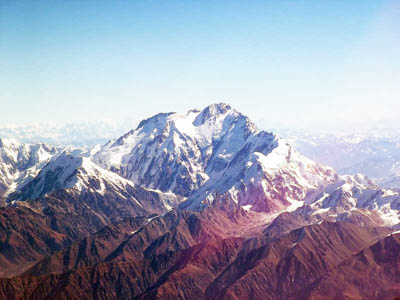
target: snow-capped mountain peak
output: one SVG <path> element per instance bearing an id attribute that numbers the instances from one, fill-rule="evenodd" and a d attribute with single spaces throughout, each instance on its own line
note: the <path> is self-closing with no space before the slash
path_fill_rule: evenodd
<path id="1" fill-rule="evenodd" d="M 249 119 L 225 104 L 214 104 L 201 111 L 191 110 L 183 114 L 171 113 L 158 114 L 141 122 L 138 127 L 116 140 L 108 143 L 95 155 L 95 160 L 104 167 L 115 171 L 124 177 L 130 179 L 136 183 L 150 188 L 165 191 L 171 191 L 179 195 L 187 196 L 209 179 L 211 174 L 218 172 L 229 163 L 230 159 L 238 152 L 249 136 L 257 131 L 254 125 Z"/>
<path id="2" fill-rule="evenodd" d="M 17 187 L 21 186 L 37 175 L 41 168 L 49 162 L 53 157 L 59 153 L 59 149 L 42 143 L 34 144 L 24 144 L 14 139 L 6 139 L 2 138 L 0 141 L 0 196 L 6 196 L 17 189 Z"/>
<path id="3" fill-rule="evenodd" d="M 10 196 L 10 200 L 17 199 L 35 199 L 59 189 L 72 189 L 78 192 L 89 191 L 96 192 L 100 194 L 105 194 L 106 187 L 121 190 L 128 186 L 132 187 L 135 185 L 130 181 L 125 179 L 110 171 L 105 170 L 95 164 L 87 157 L 77 157 L 65 152 L 46 165 L 34 179 L 25 186 L 18 192 Z"/>
<path id="4" fill-rule="evenodd" d="M 220 194 L 228 193 L 232 196 L 232 200 L 240 205 L 251 205 L 252 210 L 272 212 L 292 204 L 287 198 L 296 200 L 304 198 L 309 189 L 314 189 L 326 182 L 333 182 L 336 173 L 331 169 L 317 164 L 300 155 L 285 141 L 281 140 L 271 133 L 257 129 L 250 119 L 228 105 L 223 103 L 209 105 L 201 111 L 191 110 L 183 114 L 171 113 L 158 114 L 141 122 L 138 127 L 116 140 L 108 143 L 95 155 L 95 161 L 101 165 L 142 186 L 167 192 L 190 198 L 183 206 L 196 209 L 209 204 Z"/>
<path id="5" fill-rule="evenodd" d="M 216 104 L 212 104 L 207 107 L 200 112 L 197 116 L 193 123 L 196 127 L 197 126 L 204 124 L 205 122 L 214 120 L 218 117 L 227 113 L 232 110 L 231 106 L 227 104 L 223 103 L 220 103 Z"/>

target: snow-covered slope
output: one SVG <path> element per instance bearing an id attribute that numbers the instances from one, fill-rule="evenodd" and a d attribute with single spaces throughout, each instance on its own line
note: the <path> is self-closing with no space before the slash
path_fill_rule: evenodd
<path id="1" fill-rule="evenodd" d="M 309 192 L 328 182 L 335 181 L 336 175 L 333 170 L 306 159 L 284 141 L 277 138 L 274 134 L 259 130 L 248 118 L 225 103 L 210 105 L 201 111 L 191 110 L 184 114 L 171 113 L 159 114 L 141 122 L 138 127 L 120 138 L 105 145 L 94 157 L 97 163 L 145 187 L 171 192 L 190 198 L 183 206 L 197 209 L 209 204 L 221 194 L 230 194 L 232 200 L 253 210 L 271 212 L 290 206 L 296 206 Z"/>
<path id="2" fill-rule="evenodd" d="M 393 226 L 400 224 L 400 196 L 399 192 L 388 189 L 381 188 L 361 173 L 356 175 L 348 175 L 340 176 L 336 182 L 329 185 L 309 196 L 306 200 L 308 214 L 327 216 L 336 218 L 340 220 L 341 218 L 348 217 L 353 213 L 362 214 L 378 225 Z"/>
<path id="3" fill-rule="evenodd" d="M 77 157 L 65 152 L 44 167 L 37 176 L 18 191 L 10 195 L 7 201 L 20 200 L 28 200 L 37 199 L 45 196 L 57 191 L 62 190 L 80 197 L 91 197 L 104 198 L 110 201 L 113 199 L 127 200 L 142 208 L 148 208 L 149 204 L 142 202 L 150 195 L 156 210 L 161 211 L 165 211 L 172 206 L 176 206 L 178 199 L 175 195 L 165 195 L 157 191 L 149 191 L 137 186 L 132 182 L 119 176 L 118 174 L 108 171 L 93 163 L 89 157 Z M 153 202 L 156 198 L 156 203 Z"/>
<path id="4" fill-rule="evenodd" d="M 0 139 L 0 196 L 6 196 L 24 184 L 38 174 L 41 168 L 49 162 L 54 156 L 58 154 L 60 150 L 52 146 L 44 144 L 24 144 L 12 139 Z"/>
<path id="5" fill-rule="evenodd" d="M 68 153 L 64 153 L 55 160 L 44 167 L 36 178 L 28 184 L 26 188 L 22 188 L 21 193 L 25 198 L 31 199 L 35 199 L 45 195 L 55 190 L 62 189 L 73 189 L 80 192 L 84 190 L 92 190 L 103 195 L 106 190 L 106 185 L 112 185 L 112 188 L 122 191 L 129 186 L 134 187 L 133 183 L 123 178 L 112 172 L 103 169 L 91 162 L 89 158 L 85 157 L 76 157 Z"/>
<path id="6" fill-rule="evenodd" d="M 308 194 L 336 180 L 337 176 L 333 169 L 318 164 L 306 158 L 294 150 L 292 146 L 284 140 L 275 138 L 271 144 L 263 136 L 262 131 L 242 147 L 246 151 L 241 151 L 220 175 L 210 180 L 190 197 L 183 205 L 194 210 L 208 205 L 222 197 L 228 197 L 241 206 L 249 210 L 272 213 L 284 211 L 291 211 L 304 204 L 304 200 Z"/>

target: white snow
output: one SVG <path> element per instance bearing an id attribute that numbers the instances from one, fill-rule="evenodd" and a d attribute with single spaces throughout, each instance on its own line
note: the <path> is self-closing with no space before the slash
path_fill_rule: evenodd
<path id="1" fill-rule="evenodd" d="M 378 211 L 380 213 L 381 217 L 384 221 L 384 225 L 387 226 L 392 226 L 396 225 L 400 223 L 400 215 L 398 210 L 392 209 L 391 210 L 390 203 L 388 203 L 379 208 Z"/>
<path id="2" fill-rule="evenodd" d="M 312 215 L 323 214 L 324 214 L 330 210 L 330 208 L 318 208 L 320 209 L 316 209 L 312 214 Z"/>
<path id="3" fill-rule="evenodd" d="M 298 208 L 302 207 L 304 205 L 304 201 L 300 201 L 288 198 L 286 199 L 291 203 L 290 206 L 288 206 L 285 210 L 286 212 L 290 212 L 296 210 Z"/>
<path id="4" fill-rule="evenodd" d="M 254 206 L 252 205 L 246 205 L 242 206 L 243 209 L 247 211 L 252 210 L 250 209 Z"/>
<path id="5" fill-rule="evenodd" d="M 58 155 L 59 150 L 54 147 L 43 144 L 24 144 L 19 142 L 14 139 L 0 139 L 0 181 L 2 181 L 6 189 L 5 192 L 3 189 L 3 196 L 7 196 L 17 190 L 32 178 L 36 176 L 43 167 L 54 157 Z"/>
<path id="6" fill-rule="evenodd" d="M 121 197 L 125 198 L 121 192 L 125 190 L 128 186 L 134 187 L 134 183 L 110 171 L 103 169 L 92 162 L 90 158 L 84 157 L 75 157 L 68 153 L 64 153 L 45 166 L 37 177 L 38 181 L 33 187 L 33 191 L 29 196 L 34 199 L 49 193 L 58 188 L 73 189 L 77 191 L 89 190 L 93 190 L 102 195 L 106 193 L 107 189 L 107 185 L 113 189 L 113 192 L 118 193 Z M 96 179 L 100 185 L 98 189 L 94 190 L 90 180 Z M 55 175 L 55 182 L 47 182 L 47 174 L 51 173 Z M 135 199 L 134 199 L 138 205 L 142 205 Z"/>

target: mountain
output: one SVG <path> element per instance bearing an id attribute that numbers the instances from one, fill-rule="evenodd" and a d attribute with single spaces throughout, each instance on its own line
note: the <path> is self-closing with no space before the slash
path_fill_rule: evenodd
<path id="1" fill-rule="evenodd" d="M 174 195 L 145 189 L 138 186 L 112 172 L 102 169 L 86 157 L 77 157 L 65 152 L 49 162 L 40 172 L 37 176 L 7 198 L 7 206 L 0 209 L 0 265 L 4 271 L 0 272 L 0 276 L 9 276 L 18 274 L 37 260 L 69 245 L 73 242 L 95 232 L 108 224 L 133 216 L 145 216 L 164 213 L 179 202 L 179 198 Z"/>
<path id="2" fill-rule="evenodd" d="M 310 286 L 310 299 L 338 299 L 342 298 L 355 299 L 399 299 L 400 291 L 400 282 L 399 278 L 400 262 L 400 232 L 394 234 L 390 234 L 369 247 L 350 257 L 328 272 L 320 279 Z"/>
<path id="3" fill-rule="evenodd" d="M 311 204 L 314 214 L 319 213 L 327 214 L 331 216 L 344 217 L 349 215 L 356 210 L 364 214 L 378 224 L 388 226 L 397 226 L 400 222 L 400 194 L 396 191 L 381 188 L 363 175 L 359 174 L 351 176 L 341 176 L 338 181 L 325 187 L 324 190 L 319 193 Z"/>
<path id="4" fill-rule="evenodd" d="M 307 291 L 304 287 L 317 280 L 326 273 L 326 271 L 334 267 L 353 254 L 373 243 L 378 237 L 386 236 L 385 230 L 377 231 L 352 225 L 353 224 L 323 222 L 323 223 L 300 228 L 267 243 L 246 248 L 213 282 L 206 290 L 206 299 L 307 299 Z"/>
<path id="5" fill-rule="evenodd" d="M 211 105 L 202 110 L 191 110 L 184 114 L 170 113 L 159 114 L 141 122 L 138 127 L 116 140 L 108 143 L 98 151 L 94 158 L 97 163 L 142 186 L 176 194 L 188 198 L 183 207 L 198 209 L 209 204 L 221 194 L 229 194 L 234 202 L 255 211 L 276 212 L 288 207 L 296 207 L 309 191 L 319 188 L 327 182 L 333 182 L 337 177 L 333 169 L 318 164 L 300 155 L 286 142 L 277 138 L 274 134 L 259 130 L 248 118 L 225 103 Z"/>
<path id="6" fill-rule="evenodd" d="M 55 251 L 59 250 L 72 243 L 73 239 L 82 237 L 92 232 L 87 230 L 82 234 L 80 234 L 80 228 L 75 223 L 72 227 L 63 222 L 63 229 L 55 230 L 57 224 L 61 224 L 59 218 L 47 215 L 28 207 L 21 205 L 17 207 L 0 207 L 0 277 L 7 277 L 20 274 L 34 262 Z M 73 218 L 65 219 L 65 221 L 77 221 Z M 69 237 L 64 233 L 69 232 Z"/>
<path id="7" fill-rule="evenodd" d="M 159 114 L 141 122 L 138 127 L 116 140 L 108 143 L 95 155 L 95 160 L 102 165 L 117 172 L 124 177 L 132 180 L 138 184 L 163 191 L 170 191 L 186 197 L 209 179 L 210 175 L 217 173 L 226 166 L 234 154 L 239 151 L 246 139 L 256 130 L 251 122 L 241 114 L 225 104 L 210 105 L 201 112 L 197 110 L 192 110 L 182 115 L 174 113 Z"/>
<path id="8" fill-rule="evenodd" d="M 126 210 L 126 214 L 135 215 L 144 215 L 163 212 L 171 208 L 171 205 L 177 205 L 178 199 L 173 195 L 164 195 L 160 192 L 147 190 L 140 187 L 112 172 L 103 169 L 92 162 L 90 158 L 84 157 L 77 157 L 65 152 L 49 163 L 40 171 L 38 175 L 18 191 L 10 195 L 7 202 L 33 200 L 59 194 L 66 194 L 77 201 L 82 201 L 97 212 L 101 211 L 106 216 L 112 216 L 114 212 L 120 209 Z"/>
<path id="9" fill-rule="evenodd" d="M 45 166 L 51 159 L 53 157 L 59 153 L 60 149 L 42 143 L 36 144 L 24 144 L 15 140 L 0 138 L 0 198 L 5 197 L 17 189 L 17 187 L 22 185 L 37 175 L 41 168 Z"/>
<path id="10" fill-rule="evenodd" d="M 267 226 L 264 232 L 267 236 L 285 233 L 297 228 L 307 225 L 318 224 L 324 221 L 335 222 L 348 223 L 363 227 L 386 227 L 396 229 L 400 227 L 400 196 L 398 192 L 386 189 L 382 189 L 370 180 L 363 174 L 340 176 L 337 181 L 328 185 L 321 189 L 309 194 L 304 201 L 304 205 L 292 211 L 280 213 L 271 217 L 272 221 Z"/>
<path id="11" fill-rule="evenodd" d="M 29 152 L 30 146 L 8 142 L 4 143 L 2 159 L 3 172 L 0 178 L 11 178 L 4 194 L 5 200 L 0 212 L 0 299 L 74 299 L 83 297 L 94 299 L 320 299 L 328 295 L 328 299 L 376 299 L 399 296 L 397 275 L 398 233 L 392 233 L 400 228 L 400 195 L 398 190 L 383 188 L 363 174 L 339 175 L 332 168 L 319 164 L 297 152 L 291 142 L 259 129 L 245 116 L 225 103 L 218 103 L 199 110 L 191 110 L 183 114 L 161 113 L 143 121 L 136 128 L 102 146 L 77 148 L 73 147 L 54 148 L 54 154 L 44 155 L 44 150 Z M 13 163 L 20 157 L 16 153 L 29 153 L 32 163 L 26 165 Z M 35 170 L 30 178 L 19 175 L 29 168 Z"/>
<path id="12" fill-rule="evenodd" d="M 163 216 L 144 219 L 130 218 L 119 223 L 108 226 L 92 236 L 46 258 L 27 271 L 24 276 L 0 280 L 0 295 L 11 298 L 26 297 L 33 299 L 40 298 L 52 299 L 82 297 L 91 298 L 149 299 L 304 299 L 304 289 L 324 276 L 327 272 L 388 234 L 389 230 L 382 228 L 363 228 L 352 224 L 327 222 L 298 229 L 271 239 L 259 234 L 260 228 L 250 231 L 245 230 L 252 213 L 239 208 L 231 216 L 219 207 L 211 207 L 199 212 L 171 211 Z"/>
<path id="13" fill-rule="evenodd" d="M 209 240 L 222 239 L 243 236 L 238 240 L 243 240 L 247 237 L 257 234 L 264 225 L 260 224 L 252 229 L 248 227 L 250 219 L 258 217 L 238 208 L 231 214 L 219 207 L 214 207 L 198 213 L 194 213 L 178 210 L 173 210 L 161 216 L 139 217 L 129 217 L 119 222 L 108 225 L 96 233 L 36 263 L 32 268 L 25 272 L 25 275 L 32 275 L 36 276 L 49 273 L 61 273 L 83 267 L 93 266 L 102 261 L 134 259 L 142 258 L 146 256 L 152 257 L 154 253 L 184 249 Z M 241 233 L 244 229 L 248 230 L 245 235 Z"/>
<path id="14" fill-rule="evenodd" d="M 191 110 L 184 114 L 171 113 L 159 114 L 141 122 L 138 127 L 116 140 L 106 144 L 94 156 L 94 161 L 108 169 L 143 186 L 177 194 L 187 198 L 180 205 L 181 209 L 200 210 L 216 201 L 228 199 L 232 206 L 240 206 L 247 210 L 268 213 L 271 219 L 283 212 L 296 211 L 304 224 L 311 224 L 324 220 L 345 219 L 352 222 L 391 226 L 395 227 L 400 224 L 399 213 L 399 195 L 397 191 L 381 188 L 375 184 L 364 175 L 340 176 L 331 168 L 318 164 L 298 153 L 288 141 L 279 138 L 275 135 L 258 129 L 248 118 L 226 104 L 221 103 L 211 105 L 202 110 Z"/>

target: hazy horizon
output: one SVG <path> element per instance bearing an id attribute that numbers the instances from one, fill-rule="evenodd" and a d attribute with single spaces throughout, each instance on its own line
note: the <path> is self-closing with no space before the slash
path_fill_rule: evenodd
<path id="1" fill-rule="evenodd" d="M 397 120 L 327 120 L 323 121 L 319 120 L 311 120 L 301 123 L 299 119 L 293 121 L 283 119 L 279 120 L 267 119 L 268 118 L 255 119 L 250 116 L 245 114 L 251 119 L 259 129 L 265 130 L 288 137 L 292 135 L 303 134 L 326 134 L 339 135 L 360 134 L 368 136 L 379 135 L 391 135 L 400 136 L 400 126 Z M 63 133 L 71 132 L 92 133 L 97 140 L 101 134 L 107 133 L 105 139 L 116 138 L 137 127 L 140 122 L 155 115 L 144 112 L 142 117 L 136 118 L 125 117 L 120 119 L 116 118 L 108 118 L 93 120 L 75 120 L 65 121 L 43 120 L 34 122 L 30 121 L 18 123 L 14 122 L 12 123 L 0 122 L 0 137 L 11 138 L 13 133 L 20 133 L 26 135 L 38 136 L 45 133 L 49 136 L 58 136 Z M 172 113 L 185 114 L 188 110 L 181 110 L 179 111 L 159 111 L 155 114 L 162 113 Z M 189 108 L 203 110 L 206 106 L 201 107 L 198 106 Z M 237 107 L 230 105 L 235 109 L 242 113 Z M 230 104 L 228 101 L 224 103 Z"/>

